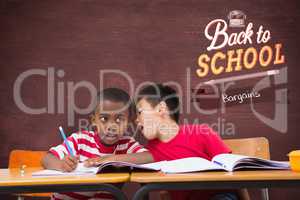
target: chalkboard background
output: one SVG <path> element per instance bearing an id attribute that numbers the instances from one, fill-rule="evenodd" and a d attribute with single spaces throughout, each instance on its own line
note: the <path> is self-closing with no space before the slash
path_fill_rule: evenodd
<path id="1" fill-rule="evenodd" d="M 68 107 L 70 100 L 75 99 L 76 107 L 85 108 L 91 100 L 89 90 L 83 87 L 77 89 L 73 97 L 71 90 L 77 84 L 83 81 L 97 88 L 115 86 L 130 90 L 129 83 L 125 76 L 110 73 L 105 75 L 101 85 L 100 80 L 100 72 L 104 70 L 118 70 L 127 74 L 132 80 L 134 91 L 144 81 L 165 82 L 173 81 L 179 84 L 182 90 L 183 113 L 181 121 L 187 120 L 192 123 L 194 119 L 214 126 L 223 138 L 239 138 L 263 136 L 270 140 L 271 159 L 286 160 L 286 155 L 289 151 L 300 148 L 297 123 L 300 119 L 300 91 L 298 87 L 298 74 L 300 70 L 298 65 L 299 51 L 299 6 L 297 0 L 254 0 L 250 1 L 234 0 L 205 0 L 201 1 L 191 0 L 157 0 L 107 1 L 85 0 L 76 1 L 2 0 L 0 4 L 0 59 L 1 65 L 0 72 L 0 132 L 2 141 L 0 147 L 0 167 L 7 168 L 9 152 L 14 149 L 46 150 L 50 147 L 61 142 L 58 132 L 58 125 L 63 125 L 68 133 L 79 129 L 79 120 L 87 119 L 88 115 L 75 113 L 74 118 L 70 117 L 72 113 Z M 283 45 L 281 50 L 285 57 L 285 64 L 277 66 L 273 65 L 263 68 L 257 64 L 252 70 L 221 74 L 217 76 L 210 74 L 202 79 L 196 76 L 198 57 L 203 53 L 214 54 L 205 50 L 210 42 L 204 35 L 204 29 L 209 22 L 215 19 L 226 19 L 231 10 L 242 10 L 247 17 L 246 24 L 252 22 L 256 31 L 261 24 L 271 32 L 271 39 L 266 45 L 273 47 L 277 42 Z M 275 107 L 282 102 L 288 110 L 287 118 L 282 117 L 282 122 L 287 121 L 287 131 L 277 130 L 264 123 L 253 114 L 249 100 L 242 103 L 232 102 L 225 106 L 226 111 L 220 111 L 222 100 L 220 96 L 201 100 L 201 108 L 218 110 L 213 114 L 199 113 L 190 103 L 197 91 L 193 90 L 198 83 L 212 79 L 285 68 L 287 67 L 287 81 L 279 85 L 274 84 L 274 78 L 271 78 L 271 86 L 262 92 L 260 97 L 252 101 L 256 111 L 271 119 L 275 117 Z M 46 111 L 39 114 L 31 114 L 21 109 L 14 97 L 16 82 L 22 73 L 34 69 L 38 70 L 46 75 L 33 75 L 26 78 L 22 83 L 20 95 L 24 104 L 32 108 L 40 108 L 45 107 Z M 238 81 L 227 90 L 228 94 L 236 94 L 249 91 L 261 78 Z M 271 189 L 270 200 L 295 199 L 300 193 L 292 189 Z M 264 45 L 246 44 L 220 49 L 225 53 L 231 49 L 254 47 L 259 50 Z M 281 88 L 289 92 L 283 94 L 283 99 L 275 99 L 275 94 Z M 135 186 L 130 185 L 125 187 L 131 197 Z M 52 85 L 53 91 L 48 91 L 47 84 Z M 240 32 L 245 28 L 228 30 Z M 209 93 L 210 89 L 206 87 L 205 93 Z M 58 91 L 59 86 L 64 92 Z"/>

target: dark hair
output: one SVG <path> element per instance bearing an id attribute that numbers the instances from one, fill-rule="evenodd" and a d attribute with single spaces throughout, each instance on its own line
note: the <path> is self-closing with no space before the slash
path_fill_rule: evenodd
<path id="1" fill-rule="evenodd" d="M 179 107 L 179 99 L 176 91 L 172 88 L 168 86 L 160 84 L 156 84 L 152 83 L 154 84 L 150 84 L 139 91 L 137 98 L 137 102 L 144 98 L 147 102 L 148 102 L 154 107 L 163 101 L 165 102 L 168 108 L 170 113 L 170 117 L 178 123 L 179 121 L 180 110 Z"/>
<path id="2" fill-rule="evenodd" d="M 107 88 L 97 93 L 97 106 L 101 101 L 106 100 L 107 100 L 115 102 L 120 102 L 124 103 L 125 107 L 126 105 L 129 112 L 129 116 L 131 116 L 133 112 L 133 107 L 132 102 L 128 93 L 121 89 L 117 88 Z"/>

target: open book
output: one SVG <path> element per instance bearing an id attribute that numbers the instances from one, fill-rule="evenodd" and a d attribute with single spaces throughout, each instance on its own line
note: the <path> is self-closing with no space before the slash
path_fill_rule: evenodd
<path id="1" fill-rule="evenodd" d="M 242 169 L 290 169 L 289 162 L 267 160 L 255 157 L 251 157 L 242 155 L 234 154 L 219 154 L 214 157 L 211 161 L 201 158 L 197 157 L 185 158 L 167 162 L 161 167 L 161 171 L 168 173 L 178 173 L 191 172 L 204 171 L 219 170 L 223 170 L 231 172 L 235 170 Z"/>
<path id="2" fill-rule="evenodd" d="M 74 171 L 70 172 L 64 172 L 56 170 L 51 170 L 47 169 L 38 171 L 32 173 L 32 176 L 63 176 L 82 175 L 95 174 L 105 172 L 114 172 L 123 171 L 128 172 L 133 170 L 152 171 L 160 171 L 161 169 L 162 163 L 168 162 L 166 161 L 158 162 L 140 165 L 127 162 L 117 162 L 113 161 L 115 162 L 107 162 L 103 163 L 97 167 L 85 167 L 83 163 L 79 163 Z"/>
<path id="3" fill-rule="evenodd" d="M 72 172 L 65 173 L 53 170 L 44 170 L 36 172 L 31 175 L 35 176 L 41 176 L 64 175 L 76 175 L 91 174 L 95 174 L 103 172 L 110 172 L 118 170 L 127 171 L 135 170 L 154 171 L 161 171 L 165 173 L 180 173 L 191 172 L 204 171 L 219 170 L 232 171 L 240 169 L 290 169 L 289 163 L 287 162 L 267 160 L 259 158 L 240 155 L 234 154 L 219 154 L 212 159 L 212 161 L 209 161 L 203 158 L 197 157 L 192 157 L 180 159 L 169 161 L 164 161 L 146 164 L 139 165 L 126 162 L 107 162 L 102 164 L 97 167 L 88 168 L 83 166 L 83 163 L 79 163 L 76 169 Z"/>

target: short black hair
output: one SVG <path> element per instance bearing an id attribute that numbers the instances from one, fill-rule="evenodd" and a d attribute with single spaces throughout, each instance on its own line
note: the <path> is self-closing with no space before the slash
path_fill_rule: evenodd
<path id="1" fill-rule="evenodd" d="M 107 100 L 115 102 L 120 102 L 124 103 L 125 106 L 128 106 L 129 116 L 131 116 L 133 112 L 133 107 L 131 99 L 127 92 L 124 91 L 124 90 L 117 88 L 106 88 L 101 91 L 97 93 L 97 107 L 99 103 L 104 100 Z"/>
<path id="2" fill-rule="evenodd" d="M 139 101 L 144 98 L 147 102 L 148 102 L 154 107 L 163 101 L 165 102 L 168 108 L 170 113 L 170 117 L 178 123 L 179 121 L 180 110 L 179 103 L 179 98 L 176 91 L 172 88 L 169 86 L 157 83 L 153 83 L 141 89 L 138 93 L 136 101 L 138 102 Z"/>

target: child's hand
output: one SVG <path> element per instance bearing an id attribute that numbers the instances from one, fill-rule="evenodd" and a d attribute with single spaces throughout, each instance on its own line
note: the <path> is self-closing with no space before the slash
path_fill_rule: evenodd
<path id="1" fill-rule="evenodd" d="M 68 155 L 64 155 L 66 156 L 61 160 L 61 164 L 60 169 L 65 172 L 70 172 L 74 170 L 77 166 L 79 159 L 80 158 Z"/>
<path id="2" fill-rule="evenodd" d="M 88 167 L 92 167 L 100 165 L 100 164 L 105 162 L 114 161 L 113 156 L 105 156 L 101 157 L 91 158 L 84 161 L 84 166 Z"/>

